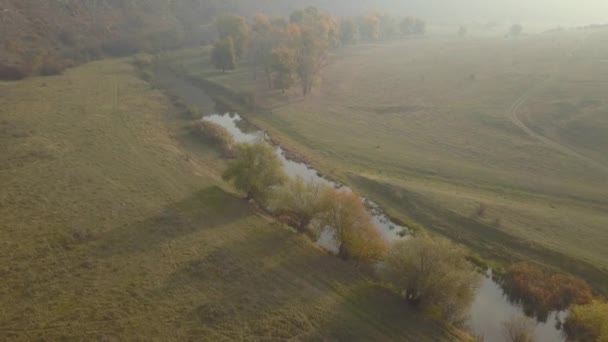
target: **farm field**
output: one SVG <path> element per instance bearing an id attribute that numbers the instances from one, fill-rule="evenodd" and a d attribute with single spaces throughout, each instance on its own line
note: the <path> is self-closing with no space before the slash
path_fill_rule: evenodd
<path id="1" fill-rule="evenodd" d="M 267 88 L 263 75 L 244 63 L 234 72 L 221 73 L 210 67 L 207 48 L 170 53 L 164 57 L 178 71 L 192 78 L 204 79 L 233 92 L 255 98 L 256 107 L 245 115 L 288 148 L 296 151 L 324 172 L 361 190 L 385 207 L 391 214 L 412 226 L 432 229 L 470 246 L 483 256 L 498 260 L 533 260 L 583 276 L 603 291 L 608 291 L 608 163 L 608 104 L 605 91 L 608 84 L 608 32 L 604 30 L 575 30 L 524 36 L 514 39 L 440 36 L 378 44 L 364 44 L 340 48 L 330 57 L 312 94 L 304 99 L 296 86 L 285 94 Z"/>
<path id="2" fill-rule="evenodd" d="M 372 340 L 455 341 L 466 337 L 413 311 L 389 291 L 368 281 L 355 267 L 320 250 L 308 240 L 262 214 L 224 185 L 219 176 L 225 164 L 214 149 L 191 139 L 185 127 L 190 120 L 161 93 L 139 78 L 128 60 L 104 60 L 68 70 L 63 75 L 12 82 L 0 82 L 0 298 L 0 340 L 248 340 Z"/>

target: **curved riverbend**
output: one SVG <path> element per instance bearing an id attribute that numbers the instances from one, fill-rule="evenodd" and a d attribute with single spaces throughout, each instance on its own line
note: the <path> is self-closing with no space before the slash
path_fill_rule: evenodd
<path id="1" fill-rule="evenodd" d="M 523 305 L 511 302 L 498 281 L 494 280 L 490 270 L 484 277 L 471 307 L 469 325 L 476 334 L 483 336 L 485 341 L 499 342 L 504 341 L 503 323 L 515 315 L 524 315 Z M 160 69 L 157 74 L 161 84 L 168 92 L 177 96 L 189 106 L 195 107 L 208 112 L 214 112 L 213 101 L 196 85 L 166 69 Z M 220 125 L 229 131 L 237 142 L 251 142 L 261 139 L 269 140 L 267 134 L 255 128 L 237 114 L 231 113 L 206 115 L 201 119 L 211 121 Z M 321 176 L 319 172 L 306 164 L 290 159 L 287 154 L 280 146 L 276 146 L 276 151 L 284 166 L 287 174 L 293 177 L 298 176 L 339 187 L 343 186 Z M 554 313 L 550 313 L 546 322 L 536 321 L 535 336 L 537 342 L 558 342 L 566 340 L 558 326 L 560 321 L 566 317 L 566 313 Z M 408 229 L 391 221 L 377 205 L 370 201 L 366 201 L 375 224 L 388 241 L 403 238 L 401 232 Z M 328 249 L 332 248 L 332 237 L 323 233 L 318 243 Z"/>

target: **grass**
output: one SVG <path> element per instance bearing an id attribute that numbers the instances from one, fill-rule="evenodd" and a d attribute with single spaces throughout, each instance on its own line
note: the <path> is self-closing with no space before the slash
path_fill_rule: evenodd
<path id="1" fill-rule="evenodd" d="M 451 341 L 462 339 L 464 335 L 412 311 L 391 292 L 366 280 L 352 265 L 324 253 L 306 239 L 258 212 L 223 185 L 219 176 L 223 164 L 215 150 L 196 141 L 186 130 L 190 118 L 181 114 L 162 93 L 137 78 L 133 68 L 125 59 L 94 62 L 67 71 L 62 75 L 0 84 L 0 303 L 0 340 L 371 340 Z"/>
<path id="2" fill-rule="evenodd" d="M 203 79 L 239 93 L 248 92 L 254 95 L 261 110 L 249 114 L 250 120 L 267 130 L 285 146 L 298 151 L 322 170 L 363 190 L 371 191 L 373 198 L 384 205 L 392 215 L 414 225 L 433 229 L 467 244 L 486 257 L 508 260 L 530 259 L 583 276 L 594 283 L 596 289 L 607 293 L 608 273 L 608 179 L 606 99 L 603 93 L 608 75 L 606 40 L 608 32 L 598 31 L 562 32 L 522 37 L 517 39 L 437 37 L 379 44 L 366 44 L 339 49 L 335 52 L 311 96 L 303 99 L 295 88 L 286 95 L 267 89 L 261 79 L 254 80 L 252 69 L 245 64 L 232 73 L 219 74 L 208 65 L 207 49 L 184 51 L 167 56 L 168 63 L 177 64 L 191 77 Z M 413 194 L 426 208 L 422 219 L 417 204 L 394 197 L 395 192 Z M 474 217 L 480 202 L 488 207 L 487 217 Z"/>

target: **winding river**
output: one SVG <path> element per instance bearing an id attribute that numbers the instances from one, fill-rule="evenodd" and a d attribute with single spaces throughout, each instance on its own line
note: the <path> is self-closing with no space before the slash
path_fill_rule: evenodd
<path id="1" fill-rule="evenodd" d="M 489 342 L 499 342 L 506 341 L 503 328 L 503 323 L 513 317 L 524 314 L 524 306 L 510 299 L 499 283 L 493 279 L 490 269 L 483 278 L 470 310 L 469 325 L 473 332 Z M 208 97 L 201 88 L 167 70 L 163 69 L 157 72 L 162 87 L 172 94 L 177 96 L 187 105 L 201 109 L 205 114 L 201 120 L 206 120 L 217 124 L 225 128 L 233 137 L 236 142 L 253 142 L 259 139 L 268 139 L 267 134 L 251 126 L 239 115 L 235 113 L 217 113 L 213 100 Z M 344 186 L 322 177 L 318 171 L 306 164 L 290 159 L 285 151 L 279 146 L 275 146 L 276 152 L 282 163 L 287 174 L 292 177 L 299 176 L 306 180 L 323 183 L 336 187 L 348 189 Z M 559 312 L 550 312 L 545 320 L 534 319 L 536 342 L 558 342 L 566 340 L 560 328 L 560 323 L 565 317 L 567 313 Z M 407 235 L 408 229 L 391 221 L 389 217 L 373 202 L 363 198 L 370 211 L 374 224 L 388 241 L 393 241 Z M 318 242 L 321 246 L 330 250 L 335 250 L 332 236 L 326 233 L 322 235 Z"/>

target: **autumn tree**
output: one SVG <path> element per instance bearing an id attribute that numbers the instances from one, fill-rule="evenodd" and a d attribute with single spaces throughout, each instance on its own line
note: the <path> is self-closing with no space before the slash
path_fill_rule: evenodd
<path id="1" fill-rule="evenodd" d="M 380 39 L 381 32 L 380 23 L 380 19 L 375 15 L 371 14 L 364 17 L 359 17 L 359 28 L 361 37 L 365 40 L 370 41 L 376 41 Z"/>
<path id="2" fill-rule="evenodd" d="M 328 191 L 328 186 L 312 180 L 306 181 L 301 177 L 296 178 L 288 181 L 274 192 L 271 201 L 271 209 L 278 214 L 287 216 L 294 224 L 295 228 L 300 232 L 304 232 L 308 228 L 312 221 L 319 218 L 325 208 L 325 203 L 323 199 L 324 194 Z"/>
<path id="3" fill-rule="evenodd" d="M 273 81 L 274 87 L 280 89 L 284 92 L 294 84 L 294 74 L 297 68 L 297 62 L 296 53 L 294 49 L 286 47 L 279 47 L 272 50 L 272 62 L 271 67 L 274 74 Z"/>
<path id="4" fill-rule="evenodd" d="M 592 301 L 593 295 L 591 287 L 583 280 L 570 275 L 550 272 L 528 263 L 518 263 L 510 266 L 507 272 L 505 285 L 509 293 L 513 296 L 522 298 L 525 302 L 531 304 L 536 311 L 564 310 L 573 304 L 587 304 Z"/>
<path id="5" fill-rule="evenodd" d="M 340 41 L 342 45 L 347 45 L 356 43 L 358 39 L 359 35 L 359 29 L 357 23 L 352 19 L 343 19 L 340 23 Z"/>
<path id="6" fill-rule="evenodd" d="M 272 18 L 262 14 L 257 14 L 253 19 L 251 30 L 251 35 L 250 54 L 252 62 L 256 70 L 260 68 L 263 70 L 268 84 L 268 88 L 272 88 L 272 51 L 277 47 L 284 46 L 288 43 L 287 36 L 287 22 L 281 18 Z"/>
<path id="7" fill-rule="evenodd" d="M 338 28 L 335 19 L 330 15 L 320 11 L 314 7 L 310 7 L 306 9 L 293 12 L 290 17 L 290 27 L 288 27 L 288 32 L 290 36 L 292 47 L 296 50 L 297 64 L 296 71 L 301 84 L 303 95 L 305 96 L 311 92 L 315 80 L 323 67 L 328 55 L 329 49 L 337 44 L 338 36 Z"/>
<path id="8" fill-rule="evenodd" d="M 246 19 L 240 16 L 233 14 L 225 14 L 220 16 L 216 20 L 216 25 L 220 38 L 221 39 L 232 38 L 236 54 L 236 57 L 240 59 L 244 54 L 248 41 L 249 33 Z"/>
<path id="9" fill-rule="evenodd" d="M 461 323 L 474 297 L 475 290 L 479 286 L 480 277 L 466 258 L 466 251 L 460 247 L 443 238 L 433 238 L 426 236 L 421 236 L 395 242 L 386 256 L 381 272 L 385 280 L 410 303 L 453 323 Z"/>
<path id="10" fill-rule="evenodd" d="M 569 337 L 576 341 L 589 341 L 608 342 L 608 302 L 604 302 L 596 300 L 591 303 L 584 305 L 575 305 L 570 308 L 570 312 L 565 324 L 565 329 Z"/>
<path id="11" fill-rule="evenodd" d="M 211 54 L 211 61 L 214 66 L 224 72 L 227 70 L 234 70 L 236 67 L 236 55 L 233 41 L 231 37 L 227 37 L 216 42 L 213 47 Z"/>
<path id="12" fill-rule="evenodd" d="M 272 146 L 265 142 L 261 141 L 253 144 L 238 144 L 235 148 L 235 154 L 236 158 L 229 164 L 223 175 L 224 180 L 233 183 L 238 190 L 246 193 L 246 198 L 256 200 L 265 203 L 270 193 L 273 188 L 282 184 L 286 179 L 281 162 Z"/>
<path id="13" fill-rule="evenodd" d="M 356 194 L 349 190 L 326 189 L 323 199 L 323 213 L 319 216 L 320 226 L 324 229 L 331 229 L 338 244 L 338 255 L 344 259 L 353 259 L 359 261 L 366 261 L 371 262 L 380 260 L 386 250 L 386 242 L 378 230 L 373 224 L 370 215 L 363 204 L 360 198 Z"/>

